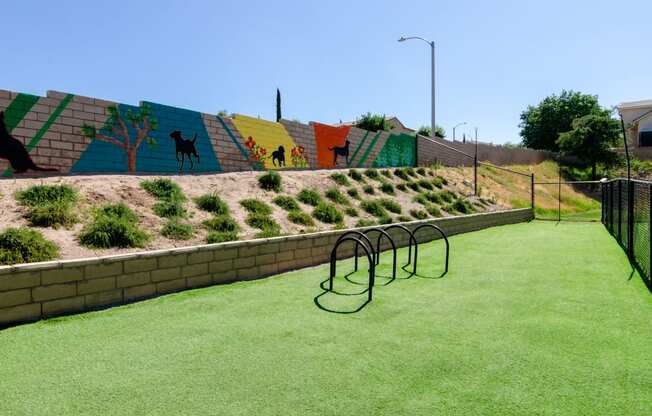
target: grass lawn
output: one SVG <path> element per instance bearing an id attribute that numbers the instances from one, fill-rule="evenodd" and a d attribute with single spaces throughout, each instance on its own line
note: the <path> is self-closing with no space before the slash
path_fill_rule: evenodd
<path id="1" fill-rule="evenodd" d="M 226 285 L 181 293 L 119 308 L 0 330 L 0 415 L 251 415 L 648 415 L 652 406 L 652 297 L 618 246 L 600 224 L 536 222 L 494 228 L 451 238 L 451 272 L 440 280 L 415 277 L 375 288 L 375 300 L 359 313 L 347 315 L 327 313 L 317 308 L 312 299 L 320 293 L 319 282 L 327 276 L 328 266 L 307 269 L 264 280 Z M 441 271 L 442 243 L 436 242 L 421 249 L 421 274 L 435 276 Z M 339 297 L 330 294 L 321 298 L 335 308 L 362 301 L 361 297 Z M 349 291 L 340 278 L 337 288 Z M 363 281 L 362 273 L 351 277 Z"/>

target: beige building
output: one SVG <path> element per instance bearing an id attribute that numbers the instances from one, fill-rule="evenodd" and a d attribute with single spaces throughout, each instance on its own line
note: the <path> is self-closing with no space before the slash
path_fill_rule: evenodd
<path id="1" fill-rule="evenodd" d="M 643 101 L 624 102 L 617 106 L 618 110 L 624 122 L 627 136 L 628 143 L 639 153 L 648 156 L 652 156 L 652 100 L 641 100 Z"/>

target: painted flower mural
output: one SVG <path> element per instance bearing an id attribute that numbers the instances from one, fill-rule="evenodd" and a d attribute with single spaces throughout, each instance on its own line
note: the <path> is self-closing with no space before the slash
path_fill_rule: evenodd
<path id="1" fill-rule="evenodd" d="M 253 137 L 249 136 L 245 143 L 246 146 L 249 152 L 249 155 L 253 165 L 254 169 L 260 170 L 264 169 L 265 162 L 268 158 L 267 150 L 263 147 L 257 144 Z"/>
<path id="2" fill-rule="evenodd" d="M 305 168 L 308 167 L 308 161 L 305 152 L 305 148 L 302 146 L 298 146 L 291 149 L 291 156 L 292 162 L 295 167 Z"/>

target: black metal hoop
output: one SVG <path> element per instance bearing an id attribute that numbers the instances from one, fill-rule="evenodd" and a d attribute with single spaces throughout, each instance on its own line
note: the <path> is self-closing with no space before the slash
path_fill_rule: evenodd
<path id="1" fill-rule="evenodd" d="M 369 275 L 368 298 L 369 303 L 372 299 L 372 294 L 375 277 L 375 266 L 372 255 L 370 253 L 370 249 L 360 240 L 354 237 L 339 237 L 331 252 L 329 284 L 329 291 L 333 291 L 333 280 L 336 274 L 337 250 L 341 244 L 347 241 L 351 241 L 356 243 L 356 248 L 361 245 L 366 255 L 369 263 Z"/>
<path id="2" fill-rule="evenodd" d="M 440 233 L 443 238 L 445 242 L 446 249 L 445 256 L 445 270 L 443 274 L 445 274 L 448 272 L 449 262 L 449 242 L 446 235 L 443 230 L 439 227 L 433 224 L 423 224 L 416 227 L 412 232 L 413 236 L 416 235 L 417 231 L 423 228 L 433 228 Z M 417 256 L 418 244 L 415 244 L 415 261 L 413 267 L 413 273 L 416 274 L 417 268 Z"/>
<path id="3" fill-rule="evenodd" d="M 396 278 L 397 249 L 394 241 L 390 235 L 384 230 L 379 228 L 374 227 L 364 231 L 363 234 L 374 232 L 378 232 L 379 233 L 376 244 L 375 259 L 375 264 L 379 265 L 381 251 L 380 248 L 380 244 L 383 236 L 387 238 L 392 246 L 393 254 L 393 264 L 392 281 Z M 356 245 L 356 258 L 357 256 L 358 247 Z"/>
<path id="4" fill-rule="evenodd" d="M 400 224 L 393 224 L 384 228 L 385 232 L 386 232 L 391 229 L 396 228 L 405 231 L 409 236 L 410 237 L 409 242 L 408 261 L 406 265 L 410 264 L 412 260 L 412 243 L 414 242 L 415 247 L 415 251 L 416 253 L 416 248 L 417 242 L 415 237 L 414 236 L 412 231 L 411 231 L 406 227 Z"/>
<path id="5" fill-rule="evenodd" d="M 376 258 L 376 253 L 374 250 L 373 245 L 368 237 L 364 233 L 355 230 L 351 230 L 344 233 L 339 236 L 335 243 L 335 246 L 341 240 L 347 236 L 352 234 L 360 237 L 365 240 L 372 254 L 374 259 Z M 358 255 L 357 244 L 356 246 L 354 264 L 354 271 L 358 271 Z"/>

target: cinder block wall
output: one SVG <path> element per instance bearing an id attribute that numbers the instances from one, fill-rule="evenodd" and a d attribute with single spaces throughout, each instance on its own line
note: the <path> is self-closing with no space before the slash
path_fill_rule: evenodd
<path id="1" fill-rule="evenodd" d="M 217 244 L 125 255 L 0 267 L 0 327 L 62 315 L 92 310 L 136 301 L 183 290 L 242 280 L 251 280 L 327 262 L 333 245 L 339 236 L 348 230 L 338 230 L 310 234 Z M 443 228 L 448 235 L 473 231 L 494 226 L 529 221 L 534 217 L 530 208 L 487 213 L 404 223 L 411 230 L 424 223 L 433 223 Z M 399 247 L 407 245 L 409 238 L 404 231 L 393 229 L 390 233 Z M 430 228 L 418 232 L 418 240 L 422 242 L 439 237 Z M 343 247 L 340 257 L 351 257 L 353 246 Z M 454 243 L 451 250 L 455 252 Z"/>

